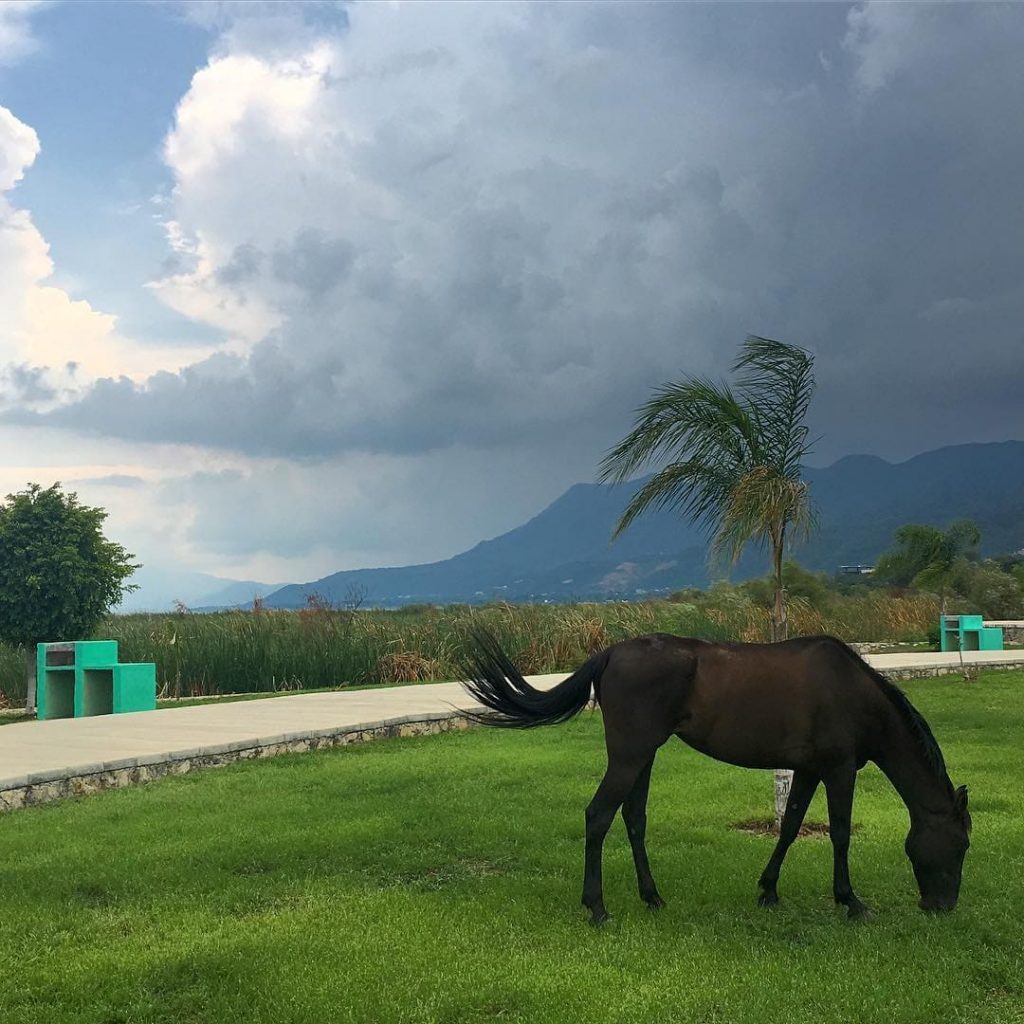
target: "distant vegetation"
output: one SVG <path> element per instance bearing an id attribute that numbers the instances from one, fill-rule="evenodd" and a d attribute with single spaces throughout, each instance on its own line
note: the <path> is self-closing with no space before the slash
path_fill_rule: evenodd
<path id="1" fill-rule="evenodd" d="M 590 653 L 631 635 L 662 631 L 714 640 L 767 641 L 771 634 L 775 579 L 767 577 L 738 584 L 720 582 L 707 589 L 685 589 L 666 599 L 636 602 L 558 604 L 414 605 L 395 611 L 336 608 L 314 596 L 300 611 L 268 610 L 258 601 L 252 610 L 195 615 L 183 607 L 178 613 L 108 616 L 94 635 L 119 641 L 122 661 L 155 661 L 162 695 L 172 697 L 395 683 L 457 678 L 470 629 L 477 623 L 492 629 L 527 674 L 571 668 Z M 879 560 L 884 576 L 835 576 L 807 571 L 792 561 L 785 563 L 783 574 L 788 598 L 791 635 L 833 634 L 849 642 L 937 643 L 940 595 L 918 585 L 932 578 L 913 563 L 896 558 Z M 940 575 L 948 611 L 981 613 L 988 618 L 1024 618 L 1024 554 L 984 560 L 959 552 Z M 24 652 L 0 644 L 0 704 L 24 702 Z M 918 535 L 906 527 L 898 533 L 894 552 L 904 551 L 906 538 Z M 901 575 L 886 575 L 894 564 Z"/>
<path id="2" fill-rule="evenodd" d="M 155 661 L 159 686 L 167 697 L 457 678 L 469 630 L 476 622 L 489 626 L 528 674 L 572 667 L 590 653 L 627 636 L 660 631 L 713 639 L 768 640 L 774 584 L 766 580 L 739 585 L 719 584 L 706 591 L 684 591 L 669 600 L 635 603 L 556 605 L 414 606 L 394 612 L 337 610 L 315 601 L 303 611 L 252 611 L 111 616 L 96 634 L 119 641 L 122 661 Z M 845 594 L 819 584 L 813 574 L 794 574 L 789 620 L 793 634 L 832 633 L 850 640 L 923 641 L 938 618 L 938 602 L 931 596 L 912 594 L 896 596 L 866 586 Z M 0 648 L 0 692 L 13 704 L 24 699 L 24 655 L 12 648 Z"/>

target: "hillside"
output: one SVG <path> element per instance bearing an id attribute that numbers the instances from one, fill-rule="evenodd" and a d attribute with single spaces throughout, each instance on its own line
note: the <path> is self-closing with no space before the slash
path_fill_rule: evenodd
<path id="1" fill-rule="evenodd" d="M 615 522 L 641 481 L 615 487 L 579 483 L 522 526 L 445 561 L 413 566 L 343 571 L 306 584 L 283 587 L 266 598 L 269 607 L 299 607 L 311 592 L 340 604 L 356 593 L 364 594 L 367 604 L 388 607 L 417 603 L 631 598 L 709 582 L 705 543 L 701 532 L 672 513 L 653 513 L 641 518 L 615 543 L 608 541 Z M 1024 548 L 1024 441 L 946 447 L 894 464 L 873 456 L 849 456 L 826 468 L 805 471 L 819 515 L 819 533 L 792 553 L 808 568 L 830 571 L 844 563 L 869 563 L 891 544 L 894 529 L 908 521 L 943 525 L 962 516 L 976 520 L 983 533 L 983 554 Z M 732 574 L 737 580 L 766 572 L 766 559 L 751 551 Z"/>
<path id="2" fill-rule="evenodd" d="M 138 589 L 127 595 L 115 611 L 125 613 L 172 610 L 179 603 L 196 610 L 229 606 L 251 604 L 254 598 L 280 589 L 281 583 L 268 584 L 255 581 L 240 581 L 184 570 L 163 569 L 144 564 L 131 578 Z"/>

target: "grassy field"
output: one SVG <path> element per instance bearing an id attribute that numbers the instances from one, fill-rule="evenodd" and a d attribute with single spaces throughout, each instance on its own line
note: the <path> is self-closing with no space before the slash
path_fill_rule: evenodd
<path id="1" fill-rule="evenodd" d="M 260 692 L 457 678 L 468 632 L 480 622 L 492 630 L 527 672 L 553 671 L 577 664 L 589 654 L 623 638 L 658 631 L 715 640 L 767 640 L 769 633 L 769 611 L 740 588 L 721 585 L 676 601 L 560 605 L 416 606 L 392 612 L 336 610 L 315 602 L 304 610 L 111 616 L 100 627 L 97 638 L 118 640 L 121 661 L 156 663 L 159 690 L 167 697 L 184 697 L 223 693 Z M 920 641 L 938 621 L 938 605 L 933 597 L 917 595 L 894 596 L 877 589 L 854 594 L 826 594 L 818 606 L 796 597 L 789 605 L 792 635 L 830 633 L 849 641 L 895 640 Z M 0 707 L 24 703 L 25 661 L 23 652 L 0 645 Z"/>
<path id="2" fill-rule="evenodd" d="M 467 1022 L 686 1021 L 757 1022 L 1024 1022 L 1024 768 L 1019 753 L 1024 724 L 1024 673 L 991 673 L 969 686 L 950 677 L 908 684 L 907 691 L 933 724 L 956 781 L 970 784 L 975 830 L 959 909 L 952 915 L 930 918 L 917 910 L 913 877 L 901 847 L 908 822 L 901 801 L 875 768 L 861 772 L 850 861 L 857 892 L 877 911 L 870 923 L 852 924 L 830 903 L 830 845 L 821 837 L 798 840 L 779 885 L 783 903 L 771 913 L 755 907 L 756 883 L 771 841 L 729 827 L 768 811 L 770 776 L 720 765 L 674 742 L 658 756 L 650 802 L 649 849 L 667 909 L 655 916 L 639 902 L 621 821 L 606 845 L 606 898 L 614 920 L 593 930 L 578 903 L 583 811 L 604 768 L 600 722 L 589 714 L 564 726 L 517 734 L 483 731 L 377 744 L 230 767 L 0 817 L 0 1019 L 6 1024 L 284 1024 L 335 1021 Z M 824 820 L 820 795 L 809 818 Z"/>

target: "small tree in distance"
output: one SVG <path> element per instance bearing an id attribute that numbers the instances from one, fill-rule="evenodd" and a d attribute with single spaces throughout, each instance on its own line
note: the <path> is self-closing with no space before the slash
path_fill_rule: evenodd
<path id="1" fill-rule="evenodd" d="M 102 526 L 107 511 L 80 504 L 75 493 L 64 493 L 57 482 L 47 489 L 32 483 L 23 491 L 9 495 L 0 508 L 0 640 L 26 649 L 29 711 L 35 710 L 35 653 L 38 642 L 82 639 L 92 635 L 107 611 L 137 587 L 126 582 L 138 566 L 122 546 L 103 537 Z"/>

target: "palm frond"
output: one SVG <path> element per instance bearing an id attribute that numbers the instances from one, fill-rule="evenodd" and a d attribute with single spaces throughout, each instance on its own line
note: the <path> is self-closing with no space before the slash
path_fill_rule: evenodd
<path id="1" fill-rule="evenodd" d="M 773 547 L 781 546 L 787 531 L 800 537 L 813 526 L 814 512 L 810 505 L 807 486 L 803 481 L 791 479 L 766 466 L 756 466 L 739 478 L 731 492 L 712 545 L 712 557 L 725 559 L 731 564 L 735 564 L 747 543 L 753 540 L 762 543 L 770 542 Z"/>
<path id="2" fill-rule="evenodd" d="M 656 474 L 639 489 L 628 504 L 614 530 L 612 538 L 619 536 L 637 517 L 649 508 L 676 510 L 712 532 L 717 529 L 719 517 L 735 484 L 735 475 L 725 468 L 690 460 L 668 466 Z"/>
<path id="3" fill-rule="evenodd" d="M 952 559 L 976 546 L 980 543 L 981 535 L 979 528 L 972 520 L 963 519 L 952 522 L 943 535 L 950 559 Z"/>
<path id="4" fill-rule="evenodd" d="M 663 386 L 638 411 L 638 417 L 631 432 L 604 456 L 599 471 L 599 479 L 606 482 L 622 482 L 647 463 L 676 455 L 683 455 L 690 461 L 727 458 L 739 464 L 757 455 L 759 440 L 757 430 L 748 410 L 727 386 L 699 377 Z"/>
<path id="5" fill-rule="evenodd" d="M 896 547 L 883 555 L 876 561 L 875 576 L 898 585 L 919 585 L 925 588 L 937 587 L 942 576 L 948 578 L 954 571 L 954 567 L 980 540 L 980 531 L 971 520 L 960 520 L 953 523 L 944 531 L 926 524 L 906 524 L 895 531 Z"/>
<path id="6" fill-rule="evenodd" d="M 747 337 L 734 368 L 739 375 L 738 393 L 748 405 L 765 438 L 769 462 L 786 476 L 799 477 L 801 463 L 810 451 L 809 429 L 804 422 L 815 387 L 813 370 L 814 356 L 806 350 L 786 343 L 752 335 Z"/>
<path id="7" fill-rule="evenodd" d="M 938 591 L 942 589 L 950 573 L 952 566 L 945 558 L 930 563 L 918 571 L 911 581 L 911 585 L 918 589 L 929 591 Z"/>

